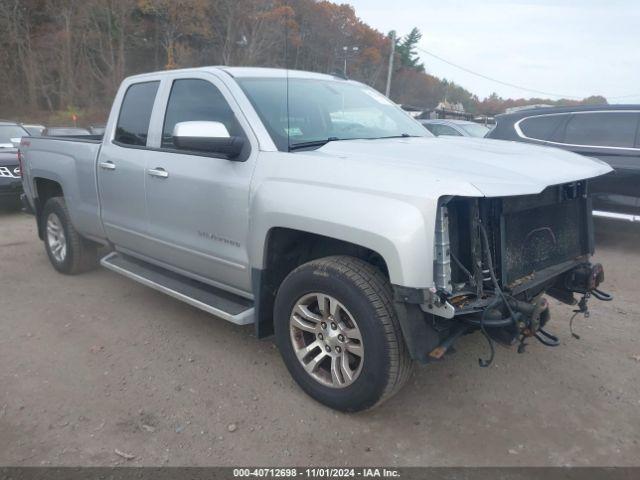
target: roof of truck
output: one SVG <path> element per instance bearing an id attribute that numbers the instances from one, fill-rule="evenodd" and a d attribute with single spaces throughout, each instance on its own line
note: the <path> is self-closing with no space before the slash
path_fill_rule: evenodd
<path id="1" fill-rule="evenodd" d="M 240 78 L 247 77 L 286 78 L 284 77 L 297 78 L 333 79 L 342 79 L 342 77 L 321 73 L 297 70 L 270 68 L 248 67 L 217 67 L 231 75 L 231 76 Z"/>
<path id="2" fill-rule="evenodd" d="M 189 72 L 193 72 L 202 71 L 200 72 L 222 71 L 235 78 L 287 78 L 285 77 L 294 78 L 323 79 L 328 80 L 345 80 L 341 76 L 298 70 L 273 68 L 251 67 L 206 66 L 208 67 L 202 67 L 164 71 L 149 72 L 129 77 L 132 78 L 142 78 L 149 75 L 154 75 L 164 73 Z"/>

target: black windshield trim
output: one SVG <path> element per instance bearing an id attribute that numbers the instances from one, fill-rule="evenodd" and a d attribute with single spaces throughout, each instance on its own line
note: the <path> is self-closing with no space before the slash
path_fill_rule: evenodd
<path id="1" fill-rule="evenodd" d="M 393 136 L 373 137 L 340 138 L 334 137 L 327 139 L 304 142 L 294 143 L 289 146 L 289 152 L 301 149 L 310 148 L 319 148 L 330 142 L 341 141 L 364 140 L 379 140 L 388 139 L 411 138 L 429 138 L 431 137 L 415 135 L 404 134 Z"/>
<path id="2" fill-rule="evenodd" d="M 321 147 L 330 142 L 333 141 L 348 140 L 346 139 L 340 139 L 336 137 L 331 137 L 326 139 L 310 141 L 294 143 L 289 145 L 289 151 L 292 151 L 305 148 Z"/>

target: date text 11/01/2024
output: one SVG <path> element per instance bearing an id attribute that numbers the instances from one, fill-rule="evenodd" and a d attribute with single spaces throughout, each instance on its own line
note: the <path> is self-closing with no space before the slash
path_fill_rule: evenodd
<path id="1" fill-rule="evenodd" d="M 381 468 L 328 468 L 317 467 L 301 469 L 293 468 L 257 468 L 253 469 L 245 468 L 232 470 L 234 478 L 248 477 L 271 478 L 353 478 L 361 477 L 364 478 L 399 478 L 401 475 L 397 469 Z"/>

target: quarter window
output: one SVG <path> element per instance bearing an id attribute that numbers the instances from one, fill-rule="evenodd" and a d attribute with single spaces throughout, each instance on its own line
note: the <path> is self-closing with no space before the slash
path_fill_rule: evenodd
<path id="1" fill-rule="evenodd" d="M 138 83 L 130 86 L 125 94 L 121 108 L 115 134 L 115 141 L 127 145 L 144 146 L 146 145 L 151 115 L 159 83 L 159 81 L 154 82 Z"/>
<path id="2" fill-rule="evenodd" d="M 174 81 L 171 91 L 167 107 L 163 129 L 162 148 L 176 148 L 173 142 L 172 134 L 175 126 L 178 122 L 193 121 L 213 121 L 223 123 L 231 136 L 245 136 L 234 114 L 226 100 L 217 87 L 207 81 L 198 79 L 183 79 Z"/>
<path id="3" fill-rule="evenodd" d="M 520 122 L 520 128 L 524 135 L 529 138 L 550 141 L 554 140 L 554 136 L 560 124 L 566 119 L 567 115 L 547 115 L 545 116 L 541 116 L 526 118 Z"/>
<path id="4" fill-rule="evenodd" d="M 638 114 L 634 112 L 599 112 L 595 113 L 574 114 L 567 124 L 564 143 L 577 145 L 596 146 L 633 147 L 638 123 Z"/>

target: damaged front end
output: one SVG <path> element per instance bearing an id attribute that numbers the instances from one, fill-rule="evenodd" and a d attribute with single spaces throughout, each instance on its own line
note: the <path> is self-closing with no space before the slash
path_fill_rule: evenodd
<path id="1" fill-rule="evenodd" d="M 594 250 L 591 200 L 587 194 L 587 181 L 548 187 L 541 194 L 493 198 L 444 197 L 440 201 L 436 223 L 434 251 L 434 288 L 418 292 L 396 288 L 396 305 L 402 302 L 399 313 L 404 332 L 412 337 L 408 344 L 414 358 L 425 363 L 441 359 L 461 335 L 478 330 L 487 338 L 491 351 L 489 359 L 479 361 L 483 367 L 493 360 L 494 341 L 510 345 L 519 344 L 518 351 L 524 350 L 526 338 L 535 338 L 548 346 L 557 346 L 559 340 L 544 329 L 551 316 L 545 294 L 567 304 L 580 306 L 577 312 L 586 312 L 588 299 L 593 296 L 602 300 L 611 300 L 610 296 L 598 289 L 604 278 L 602 266 L 588 261 Z M 576 293 L 582 296 L 579 303 L 575 297 Z"/>

